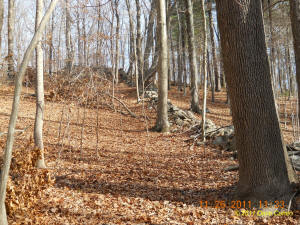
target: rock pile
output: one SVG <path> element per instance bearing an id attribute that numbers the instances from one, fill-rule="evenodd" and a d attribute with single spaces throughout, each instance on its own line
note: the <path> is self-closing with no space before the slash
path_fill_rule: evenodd
<path id="1" fill-rule="evenodd" d="M 197 124 L 200 124 L 201 121 L 189 110 L 184 110 L 172 104 L 170 100 L 168 100 L 168 114 L 170 125 L 174 127 L 172 127 L 172 131 L 175 132 L 180 128 L 188 128 Z M 158 95 L 156 91 L 146 91 L 145 93 L 145 97 L 150 104 L 150 107 L 156 108 L 157 107 L 158 99 Z"/>

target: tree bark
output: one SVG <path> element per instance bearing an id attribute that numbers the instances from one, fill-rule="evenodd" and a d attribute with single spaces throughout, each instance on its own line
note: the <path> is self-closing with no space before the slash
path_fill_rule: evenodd
<path id="1" fill-rule="evenodd" d="M 167 107 L 168 87 L 168 52 L 167 43 L 168 37 L 167 37 L 166 14 L 166 9 L 165 0 L 159 0 L 158 9 L 158 27 L 157 31 L 160 32 L 160 37 L 159 42 L 161 50 L 160 51 L 159 61 L 158 90 L 158 105 L 156 125 L 155 129 L 159 132 L 163 132 L 164 133 L 169 132 L 169 127 Z"/>
<path id="2" fill-rule="evenodd" d="M 183 77 L 183 73 L 182 56 L 182 44 L 181 37 L 182 39 L 181 21 L 178 4 L 178 2 L 176 2 L 176 6 L 177 22 L 178 26 L 177 43 L 177 80 L 178 90 L 182 91 Z"/>
<path id="3" fill-rule="evenodd" d="M 69 1 L 71 0 L 66 0 L 65 12 L 66 14 L 66 28 L 65 26 L 66 44 L 67 53 L 66 66 L 67 72 L 70 73 L 72 69 L 73 63 L 73 57 L 72 46 L 71 41 L 72 43 L 71 36 L 71 21 L 70 8 Z"/>
<path id="4" fill-rule="evenodd" d="M 296 80 L 298 88 L 298 99 L 300 99 L 300 8 L 300 4 L 299 0 L 290 0 L 290 12 L 292 29 L 293 37 L 294 49 L 296 68 Z M 300 120 L 300 111 L 299 109 L 298 112 L 298 117 Z M 299 106 L 298 106 L 300 110 L 300 102 L 300 101 L 298 101 Z"/>
<path id="5" fill-rule="evenodd" d="M 205 11 L 204 0 L 202 0 L 200 1 L 201 7 L 201 14 L 202 30 L 202 34 L 203 36 L 202 41 L 203 59 L 203 72 L 204 76 L 203 81 L 203 98 L 202 117 L 202 128 L 201 126 L 203 137 L 203 141 L 205 141 L 205 131 L 206 115 L 206 111 L 207 93 L 207 37 L 206 32 L 207 34 L 207 28 L 205 15 Z"/>
<path id="6" fill-rule="evenodd" d="M 151 9 L 149 17 L 149 19 L 147 27 L 147 34 L 146 45 L 144 53 L 144 64 L 143 68 L 144 70 L 144 74 L 146 74 L 146 73 L 149 68 L 150 63 L 149 62 L 151 51 L 154 44 L 154 37 L 153 32 L 154 34 L 153 28 L 154 30 L 154 25 L 156 14 L 156 1 L 158 0 L 152 0 L 151 5 Z"/>
<path id="7" fill-rule="evenodd" d="M 268 0 L 268 8 L 269 24 L 270 40 L 269 39 L 270 56 L 270 70 L 273 84 L 273 88 L 275 88 L 275 80 L 274 63 L 274 57 L 275 53 L 274 42 L 273 22 L 272 9 L 271 4 L 271 0 Z"/>
<path id="8" fill-rule="evenodd" d="M 1 53 L 2 45 L 2 30 L 3 26 L 4 14 L 4 1 L 2 0 L 0 0 L 0 51 Z"/>
<path id="9" fill-rule="evenodd" d="M 47 11 L 42 20 L 26 51 L 21 64 L 20 69 L 15 80 L 15 85 L 14 96 L 10 118 L 7 137 L 6 143 L 6 147 L 4 152 L 4 156 L 3 165 L 1 170 L 0 189 L 0 225 L 7 225 L 7 217 L 5 207 L 5 202 L 7 182 L 8 178 L 12 155 L 12 150 L 14 139 L 15 126 L 16 124 L 19 107 L 20 96 L 22 87 L 22 83 L 28 63 L 35 48 L 49 19 L 51 14 L 54 9 L 56 4 L 57 4 L 58 0 L 52 0 L 50 5 L 47 10 Z"/>
<path id="10" fill-rule="evenodd" d="M 14 46 L 14 36 L 15 18 L 15 0 L 9 0 L 8 3 L 8 53 L 7 57 L 8 67 L 8 77 L 9 79 L 13 79 L 15 70 L 14 69 Z"/>
<path id="11" fill-rule="evenodd" d="M 54 27 L 54 17 L 52 14 L 51 29 L 49 48 L 49 76 L 52 77 L 53 73 L 53 57 L 54 59 L 53 54 L 54 49 L 53 47 L 53 43 Z"/>
<path id="12" fill-rule="evenodd" d="M 130 43 L 129 55 L 130 55 L 129 59 L 129 63 L 128 76 L 131 76 L 131 79 L 133 76 L 133 71 L 135 67 L 135 63 L 134 63 L 136 59 L 135 58 L 135 45 L 134 28 L 133 19 L 132 17 L 130 1 L 128 0 L 126 0 L 126 5 L 128 13 L 129 19 Z M 132 82 L 133 84 L 133 79 Z"/>
<path id="13" fill-rule="evenodd" d="M 212 4 L 211 0 L 208 0 L 208 16 L 209 22 L 210 36 L 212 51 L 212 60 L 214 75 L 215 87 L 215 91 L 220 91 L 221 85 L 220 77 L 219 75 L 217 63 L 216 51 L 215 42 L 213 25 L 212 8 Z"/>
<path id="14" fill-rule="evenodd" d="M 261 0 L 217 0 L 217 15 L 219 28 L 221 36 L 221 45 L 224 62 L 224 67 L 231 105 L 233 119 L 233 123 L 235 128 L 236 142 L 239 158 L 239 169 L 238 198 L 255 202 L 265 200 L 282 200 L 289 201 L 291 193 L 291 182 L 296 182 L 296 178 L 287 155 L 281 132 L 278 115 L 275 105 L 275 100 L 272 85 L 264 32 L 262 12 Z"/>
<path id="15" fill-rule="evenodd" d="M 44 103 L 44 82 L 43 75 L 44 77 L 43 70 L 43 52 L 42 48 L 41 37 L 36 47 L 36 71 L 37 69 L 36 77 L 36 112 L 34 130 L 34 138 L 36 150 L 38 151 L 38 158 L 35 164 L 37 168 L 46 168 L 44 157 L 43 131 L 43 125 Z M 44 6 L 43 1 L 44 0 L 36 0 L 36 17 L 35 30 L 37 30 L 40 23 L 42 19 L 42 14 Z"/>
<path id="16" fill-rule="evenodd" d="M 120 55 L 119 53 L 120 49 L 119 51 L 120 42 L 119 44 L 120 30 L 120 20 L 118 7 L 119 3 L 119 0 L 114 0 L 115 4 L 114 8 L 116 19 L 116 39 L 115 56 L 115 65 L 114 70 L 115 83 L 118 84 L 119 80 L 119 55 Z"/>
<path id="17" fill-rule="evenodd" d="M 136 0 L 136 9 L 137 13 L 136 18 L 136 26 L 137 30 L 136 47 L 137 55 L 138 73 L 138 82 L 140 87 L 143 87 L 143 63 L 142 46 L 141 21 L 141 10 L 140 1 L 138 0 Z"/>
<path id="18" fill-rule="evenodd" d="M 192 1 L 190 0 L 185 0 L 186 8 L 186 12 L 187 32 L 188 39 L 189 55 L 189 60 L 190 64 L 189 69 L 190 67 L 191 87 L 191 108 L 193 112 L 200 113 L 201 111 L 199 104 L 198 87 L 198 69 L 196 56 L 195 41 L 194 23 L 193 12 L 193 8 Z"/>

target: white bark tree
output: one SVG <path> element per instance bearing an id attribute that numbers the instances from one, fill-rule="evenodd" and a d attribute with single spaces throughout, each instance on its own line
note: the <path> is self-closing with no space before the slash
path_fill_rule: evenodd
<path id="1" fill-rule="evenodd" d="M 36 167 L 39 168 L 44 168 L 46 167 L 44 159 L 44 155 L 43 134 L 43 125 L 44 103 L 44 90 L 43 67 L 43 52 L 42 48 L 41 37 L 36 47 L 36 71 L 37 69 L 36 78 L 36 111 L 34 131 L 34 138 L 36 149 L 38 152 L 39 157 L 37 161 L 36 162 Z M 42 19 L 42 14 L 44 6 L 43 1 L 44 0 L 36 0 L 36 17 L 35 30 L 37 30 L 40 23 Z"/>
<path id="2" fill-rule="evenodd" d="M 159 0 L 158 9 L 158 25 L 159 27 L 158 31 L 160 36 L 159 42 L 160 48 L 159 71 L 158 69 L 159 76 L 158 83 L 158 105 L 156 125 L 156 130 L 160 132 L 169 132 L 169 127 L 167 107 L 168 87 L 168 42 L 166 20 L 166 9 L 165 0 Z"/>
<path id="3" fill-rule="evenodd" d="M 14 76 L 14 61 L 13 56 L 14 56 L 13 52 L 14 48 L 14 36 L 15 18 L 15 0 L 9 0 L 8 3 L 8 18 L 7 22 L 8 36 L 8 53 L 7 57 L 8 69 L 8 78 L 12 79 Z"/>
<path id="4" fill-rule="evenodd" d="M 21 88 L 22 90 L 22 83 L 25 73 L 28 64 L 31 58 L 32 53 L 36 47 L 49 19 L 51 14 L 59 0 L 52 0 L 50 5 L 47 10 L 47 11 L 42 20 L 31 41 L 26 51 L 21 64 L 20 69 L 16 77 L 15 81 L 15 85 L 14 96 L 10 118 L 6 143 L 4 154 L 4 162 L 1 170 L 0 185 L 0 225 L 8 225 L 5 204 L 6 191 L 7 183 L 11 161 L 12 155 L 12 150 L 14 139 L 14 135 L 17 118 L 19 107 Z"/>

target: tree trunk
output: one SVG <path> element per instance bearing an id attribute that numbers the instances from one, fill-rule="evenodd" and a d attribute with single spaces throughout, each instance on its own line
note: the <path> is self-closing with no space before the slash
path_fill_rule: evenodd
<path id="1" fill-rule="evenodd" d="M 149 68 L 150 63 L 149 62 L 151 51 L 154 44 L 154 34 L 153 36 L 154 23 L 156 15 L 156 1 L 158 0 L 152 0 L 151 6 L 151 10 L 149 15 L 149 19 L 147 27 L 147 34 L 146 45 L 144 53 L 144 64 L 143 68 L 144 70 L 144 74 L 146 74 L 146 73 Z"/>
<path id="2" fill-rule="evenodd" d="M 21 64 L 20 69 L 15 80 L 15 85 L 14 96 L 10 118 L 7 137 L 6 143 L 6 147 L 4 152 L 4 156 L 3 165 L 1 170 L 0 189 L 0 225 L 7 225 L 7 217 L 5 207 L 5 202 L 7 182 L 8 178 L 12 155 L 12 150 L 14 139 L 14 135 L 17 118 L 19 107 L 20 95 L 21 93 L 22 83 L 28 63 L 35 48 L 49 19 L 52 12 L 53 11 L 58 0 L 52 0 L 52 1 L 49 7 L 40 24 L 38 29 L 32 39 L 24 55 L 23 60 Z"/>
<path id="3" fill-rule="evenodd" d="M 168 42 L 167 50 L 168 48 L 167 54 L 168 52 L 168 61 L 167 59 L 168 67 L 168 90 L 172 89 L 171 88 L 171 76 L 173 73 L 173 68 L 171 68 L 171 64 L 170 60 L 171 62 L 170 51 L 171 49 L 169 47 L 169 42 L 171 39 L 170 33 L 171 33 L 170 31 L 171 27 L 171 18 L 168 12 L 169 11 L 169 7 L 168 7 L 166 20 L 167 20 L 166 24 L 167 28 L 168 39 L 167 44 Z M 168 0 L 167 2 L 169 2 Z"/>
<path id="4" fill-rule="evenodd" d="M 185 0 L 186 8 L 186 13 L 187 31 L 188 41 L 189 53 L 189 57 L 190 67 L 189 65 L 190 70 L 191 84 L 191 108 L 193 112 L 200 113 L 201 111 L 200 107 L 199 106 L 198 85 L 198 69 L 196 56 L 194 26 L 193 12 L 193 8 L 192 1 L 190 0 Z"/>
<path id="5" fill-rule="evenodd" d="M 278 115 L 276 110 L 274 94 L 272 90 L 272 85 L 264 32 L 261 1 L 259 0 L 250 0 L 246 1 L 240 0 L 217 0 L 217 14 L 218 22 L 221 38 L 221 45 L 224 62 L 224 67 L 230 100 L 231 100 L 231 106 L 236 138 L 236 146 L 238 150 L 239 160 L 239 170 L 238 195 L 239 199 L 250 200 L 254 203 L 265 200 L 282 200 L 289 201 L 291 193 L 291 182 L 296 182 L 296 178 L 289 161 L 281 133 Z"/>
<path id="6" fill-rule="evenodd" d="M 71 39 L 71 23 L 70 8 L 69 1 L 71 0 L 66 0 L 65 12 L 66 14 L 66 26 L 65 30 L 66 40 L 67 57 L 66 62 L 66 68 L 68 73 L 70 74 L 71 70 L 72 70 L 73 58 Z"/>
<path id="7" fill-rule="evenodd" d="M 128 0 L 126 0 L 126 5 L 128 13 L 129 19 L 130 43 L 129 55 L 130 55 L 129 59 L 129 63 L 128 76 L 134 77 L 133 76 L 133 72 L 135 65 L 135 50 L 134 45 L 135 47 L 134 29 L 133 19 L 132 17 L 130 1 Z M 133 79 L 132 82 L 133 84 Z"/>
<path id="8" fill-rule="evenodd" d="M 211 101 L 214 102 L 215 102 L 215 78 L 212 73 L 212 63 L 211 63 L 209 51 L 207 51 L 207 67 L 208 73 L 210 80 L 211 96 Z"/>
<path id="9" fill-rule="evenodd" d="M 182 56 L 182 42 L 181 37 L 182 39 L 181 20 L 178 6 L 178 2 L 176 2 L 176 6 L 177 20 L 178 27 L 177 42 L 177 80 L 178 90 L 182 91 L 182 87 L 183 81 L 182 82 L 183 77 L 183 73 Z"/>
<path id="10" fill-rule="evenodd" d="M 118 84 L 119 80 L 119 57 L 119 46 L 120 26 L 120 20 L 118 7 L 119 3 L 119 0 L 114 0 L 115 4 L 114 8 L 115 8 L 116 24 L 116 39 L 115 56 L 115 65 L 114 70 L 115 83 Z"/>
<path id="11" fill-rule="evenodd" d="M 36 47 L 36 71 L 37 69 L 36 78 L 36 112 L 34 130 L 34 140 L 36 149 L 38 152 L 38 158 L 35 164 L 37 168 L 44 168 L 46 167 L 44 159 L 44 155 L 43 132 L 43 125 L 44 103 L 44 82 L 43 75 L 44 77 L 43 70 L 43 52 L 41 44 L 41 37 Z M 36 0 L 36 17 L 35 30 L 37 30 L 40 23 L 42 19 L 42 14 L 44 6 L 43 1 L 44 0 Z"/>
<path id="12" fill-rule="evenodd" d="M 206 111 L 207 93 L 207 37 L 206 32 L 207 34 L 207 28 L 205 15 L 205 11 L 204 0 L 202 0 L 200 1 L 201 7 L 201 13 L 202 19 L 201 17 L 202 27 L 202 34 L 203 36 L 202 41 L 203 59 L 203 72 L 204 76 L 203 81 L 203 98 L 202 117 L 202 128 L 201 126 L 203 137 L 203 141 L 205 141 L 205 131 L 206 115 Z"/>
<path id="13" fill-rule="evenodd" d="M 8 3 L 8 53 L 7 57 L 8 67 L 8 77 L 9 79 L 13 79 L 14 77 L 14 52 L 14 36 L 15 18 L 15 0 L 9 0 Z"/>
<path id="14" fill-rule="evenodd" d="M 81 33 L 80 22 L 80 18 L 79 9 L 77 9 L 76 12 L 76 20 L 77 34 L 78 38 L 77 36 L 77 44 L 78 60 L 78 66 L 82 66 L 82 54 L 81 37 Z"/>
<path id="15" fill-rule="evenodd" d="M 212 4 L 211 0 L 208 0 L 208 12 L 209 22 L 210 36 L 212 51 L 212 60 L 214 75 L 215 87 L 215 91 L 220 91 L 221 85 L 220 77 L 219 75 L 217 63 L 216 51 L 215 42 L 213 25 L 212 8 Z"/>
<path id="16" fill-rule="evenodd" d="M 4 14 L 4 1 L 2 0 L 0 0 L 0 51 L 1 53 L 2 45 L 2 30 L 3 26 Z"/>
<path id="17" fill-rule="evenodd" d="M 158 9 L 158 27 L 157 31 L 160 32 L 159 46 L 160 46 L 159 66 L 158 93 L 158 105 L 156 125 L 155 129 L 159 132 L 169 132 L 169 127 L 167 107 L 168 106 L 167 102 L 168 92 L 168 52 L 167 43 L 168 37 L 167 37 L 166 14 L 166 9 L 165 0 L 159 0 Z"/>
<path id="18" fill-rule="evenodd" d="M 137 36 L 136 43 L 137 59 L 138 69 L 138 82 L 140 87 L 143 87 L 143 63 L 142 48 L 141 23 L 141 12 L 140 1 L 138 0 L 136 0 L 136 9 L 137 13 L 136 18 Z"/>
<path id="19" fill-rule="evenodd" d="M 52 14 L 51 29 L 50 41 L 49 46 L 49 76 L 52 77 L 53 73 L 53 48 L 54 50 L 53 46 L 53 42 L 54 28 L 54 17 Z"/>
<path id="20" fill-rule="evenodd" d="M 269 39 L 270 56 L 270 70 L 273 84 L 273 88 L 275 88 L 275 80 L 274 63 L 274 57 L 275 53 L 274 42 L 273 22 L 272 9 L 271 4 L 271 0 L 268 0 L 268 8 L 269 24 L 270 40 Z"/>
<path id="21" fill-rule="evenodd" d="M 296 80 L 298 88 L 298 99 L 300 100 L 300 9 L 300 4 L 299 0 L 290 0 L 290 9 L 291 21 L 293 37 L 294 49 L 295 58 L 296 68 Z M 300 111 L 299 109 L 298 111 L 298 117 L 300 120 Z M 299 101 L 298 102 L 299 106 L 298 106 L 300 110 L 300 102 L 300 101 Z"/>

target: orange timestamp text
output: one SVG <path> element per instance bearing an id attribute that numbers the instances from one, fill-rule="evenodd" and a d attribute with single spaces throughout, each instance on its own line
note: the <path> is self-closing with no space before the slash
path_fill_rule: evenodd
<path id="1" fill-rule="evenodd" d="M 212 203 L 211 201 L 200 201 L 200 207 L 205 208 L 210 207 L 222 209 L 229 208 L 233 209 L 252 208 L 254 204 L 253 205 L 251 201 L 239 200 L 234 200 L 230 201 L 222 200 L 216 200 Z M 285 208 L 286 206 L 285 202 L 283 201 L 259 201 L 257 206 L 257 203 L 256 206 L 260 208 L 267 207 L 270 205 L 272 205 L 277 208 Z"/>

